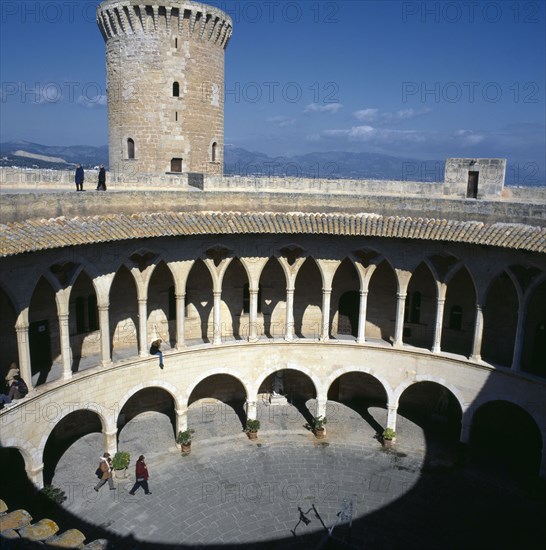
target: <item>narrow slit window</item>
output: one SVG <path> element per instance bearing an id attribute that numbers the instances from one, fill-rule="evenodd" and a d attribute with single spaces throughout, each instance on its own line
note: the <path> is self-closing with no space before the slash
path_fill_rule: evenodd
<path id="1" fill-rule="evenodd" d="M 130 159 L 134 159 L 135 157 L 135 143 L 133 139 L 132 138 L 128 138 L 127 143 L 127 158 Z"/>
<path id="2" fill-rule="evenodd" d="M 212 144 L 211 153 L 211 158 L 212 162 L 216 162 L 217 160 L 217 142 L 215 142 Z"/>
<path id="3" fill-rule="evenodd" d="M 179 97 L 180 95 L 180 86 L 178 82 L 174 82 L 173 85 L 173 97 Z"/>

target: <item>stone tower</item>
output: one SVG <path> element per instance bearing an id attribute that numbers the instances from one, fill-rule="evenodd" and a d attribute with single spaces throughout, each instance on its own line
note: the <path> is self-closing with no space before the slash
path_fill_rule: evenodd
<path id="1" fill-rule="evenodd" d="M 106 43 L 110 171 L 126 179 L 148 176 L 153 186 L 154 177 L 194 173 L 222 175 L 223 163 L 224 101 L 224 52 L 232 32 L 232 21 L 223 11 L 207 5 L 187 0 L 157 0 L 147 3 L 142 0 L 106 0 L 97 7 L 97 22 Z"/>

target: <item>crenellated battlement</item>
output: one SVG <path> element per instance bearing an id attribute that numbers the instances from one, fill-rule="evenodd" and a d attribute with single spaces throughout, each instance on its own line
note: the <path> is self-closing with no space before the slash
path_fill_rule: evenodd
<path id="1" fill-rule="evenodd" d="M 158 0 L 152 4 L 144 4 L 136 0 L 106 0 L 97 7 L 96 17 L 98 25 L 105 41 L 124 35 L 160 33 L 167 36 L 190 37 L 208 41 L 225 49 L 232 34 L 232 20 L 225 12 L 208 5 L 190 1 L 168 0 Z"/>

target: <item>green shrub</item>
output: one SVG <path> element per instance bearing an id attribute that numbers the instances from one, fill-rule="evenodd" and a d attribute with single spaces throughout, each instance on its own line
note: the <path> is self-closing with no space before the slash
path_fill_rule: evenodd
<path id="1" fill-rule="evenodd" d="M 255 420 L 249 419 L 246 424 L 246 431 L 252 433 L 257 433 L 260 428 L 260 422 L 259 420 Z"/>
<path id="2" fill-rule="evenodd" d="M 42 490 L 41 488 L 40 493 L 51 501 L 57 504 L 62 504 L 67 498 L 64 491 L 56 486 L 51 485 L 46 485 Z"/>
<path id="3" fill-rule="evenodd" d="M 130 460 L 130 453 L 126 451 L 119 451 L 115 453 L 115 454 L 112 460 L 113 470 L 121 470 L 125 469 L 129 466 Z"/>
<path id="4" fill-rule="evenodd" d="M 396 436 L 396 435 L 395 431 L 390 428 L 386 428 L 383 432 L 382 436 L 384 440 L 393 440 Z"/>
<path id="5" fill-rule="evenodd" d="M 320 416 L 316 417 L 313 417 L 313 428 L 317 430 L 318 430 L 322 429 L 327 422 L 327 421 L 326 417 Z"/>
<path id="6" fill-rule="evenodd" d="M 176 439 L 176 443 L 181 444 L 190 444 L 192 440 L 192 437 L 195 432 L 196 431 L 192 429 L 188 429 L 184 431 L 179 431 L 179 432 Z"/>

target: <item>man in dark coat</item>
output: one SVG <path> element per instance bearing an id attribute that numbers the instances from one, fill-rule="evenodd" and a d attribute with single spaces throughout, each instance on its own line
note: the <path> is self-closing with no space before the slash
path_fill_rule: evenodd
<path id="1" fill-rule="evenodd" d="M 97 190 L 101 190 L 106 191 L 106 174 L 105 170 L 104 165 L 100 165 L 100 167 L 98 177 L 98 181 Z"/>
<path id="2" fill-rule="evenodd" d="M 77 189 L 77 191 L 83 191 L 84 175 L 84 171 L 81 165 L 79 164 L 78 163 L 77 168 L 75 174 L 75 182 Z"/>

